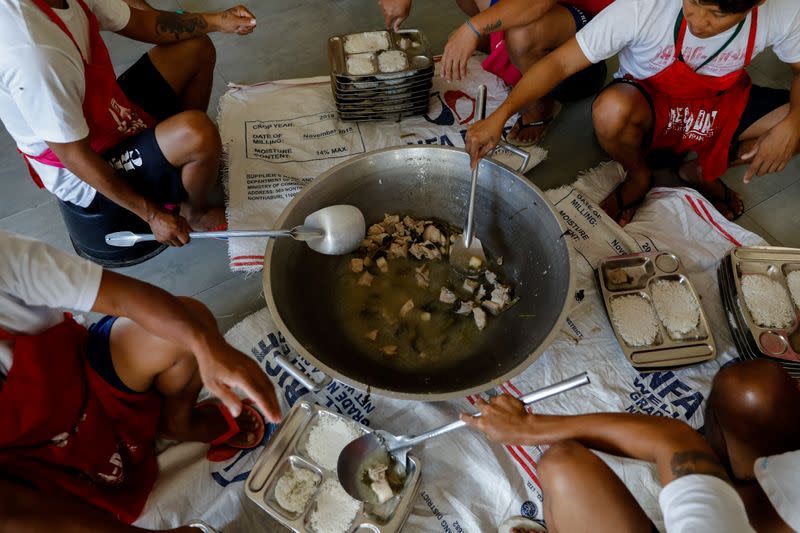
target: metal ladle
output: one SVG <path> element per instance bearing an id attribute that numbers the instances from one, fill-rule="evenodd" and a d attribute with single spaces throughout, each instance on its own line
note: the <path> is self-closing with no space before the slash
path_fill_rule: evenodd
<path id="1" fill-rule="evenodd" d="M 450 248 L 450 264 L 459 272 L 479 274 L 486 268 L 487 260 L 481 241 L 474 234 L 474 209 L 480 160 L 472 171 L 467 220 L 463 235 L 454 242 Z M 485 113 L 487 90 L 485 85 L 479 85 L 476 104 L 475 122 L 485 119 Z"/>
<path id="2" fill-rule="evenodd" d="M 466 422 L 459 420 L 417 436 L 411 435 L 396 436 L 381 430 L 375 430 L 349 443 L 340 453 L 337 464 L 337 472 L 339 481 L 348 494 L 355 499 L 367 502 L 371 501 L 371 490 L 364 480 L 367 469 L 376 464 L 389 464 L 393 462 L 402 475 L 406 472 L 407 454 L 414 446 L 459 428 L 466 426 Z M 584 372 L 573 377 L 522 396 L 518 400 L 527 405 L 591 383 L 587 374 Z M 479 412 L 473 417 L 481 417 Z"/>
<path id="3" fill-rule="evenodd" d="M 319 210 L 307 216 L 303 225 L 289 229 L 273 230 L 240 230 L 197 232 L 189 232 L 190 239 L 205 238 L 268 237 L 273 238 L 290 237 L 296 240 L 303 241 L 312 249 L 325 255 L 343 255 L 356 250 L 364 239 L 366 228 L 364 216 L 358 208 L 348 205 L 334 205 Z M 110 233 L 104 237 L 108 246 L 129 247 L 139 242 L 156 240 L 153 234 L 138 234 L 128 231 Z"/>

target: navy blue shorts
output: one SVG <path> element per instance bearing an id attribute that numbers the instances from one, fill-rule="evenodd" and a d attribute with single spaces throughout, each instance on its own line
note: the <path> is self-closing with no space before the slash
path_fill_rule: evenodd
<path id="1" fill-rule="evenodd" d="M 87 357 L 90 367 L 105 381 L 114 388 L 120 391 L 127 393 L 138 394 L 139 392 L 131 389 L 124 384 L 114 368 L 110 347 L 110 336 L 112 327 L 118 317 L 110 316 L 105 316 L 92 325 L 88 328 Z"/>

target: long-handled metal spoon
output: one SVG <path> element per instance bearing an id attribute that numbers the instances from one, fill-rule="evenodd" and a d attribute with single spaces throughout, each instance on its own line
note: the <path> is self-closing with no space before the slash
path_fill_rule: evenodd
<path id="1" fill-rule="evenodd" d="M 290 229 L 270 230 L 240 230 L 197 232 L 189 232 L 190 239 L 205 238 L 268 237 L 273 238 L 289 237 L 306 243 L 313 250 L 328 255 L 341 255 L 349 253 L 357 249 L 364 238 L 366 230 L 365 219 L 360 210 L 351 205 L 334 205 L 319 210 L 306 217 L 304 224 Z M 129 247 L 139 242 L 154 241 L 156 236 L 149 234 L 138 234 L 126 231 L 107 234 L 104 241 L 110 246 Z"/>
<path id="2" fill-rule="evenodd" d="M 457 270 L 463 273 L 469 273 L 478 274 L 486 268 L 487 260 L 481 241 L 474 234 L 474 212 L 478 175 L 480 160 L 472 171 L 467 219 L 463 234 L 450 248 L 450 264 Z M 475 122 L 485 119 L 487 90 L 485 85 L 479 85 L 475 116 Z"/>
<path id="3" fill-rule="evenodd" d="M 363 501 L 371 501 L 374 495 L 365 480 L 365 474 L 370 468 L 380 464 L 387 465 L 392 461 L 403 475 L 406 470 L 407 453 L 415 446 L 428 440 L 465 426 L 465 422 L 459 420 L 417 436 L 411 435 L 396 436 L 381 430 L 375 430 L 353 441 L 344 448 L 338 457 L 337 470 L 338 478 L 342 486 L 353 498 Z M 591 383 L 588 376 L 585 372 L 571 378 L 529 393 L 518 399 L 527 405 Z M 480 413 L 472 416 L 480 417 Z"/>

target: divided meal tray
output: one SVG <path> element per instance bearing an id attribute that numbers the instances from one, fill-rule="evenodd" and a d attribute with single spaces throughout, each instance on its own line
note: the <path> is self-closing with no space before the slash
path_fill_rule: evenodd
<path id="1" fill-rule="evenodd" d="M 301 401 L 296 404 L 285 418 L 259 457 L 245 484 L 245 492 L 252 501 L 280 523 L 295 533 L 315 533 L 309 522 L 320 487 L 328 479 L 338 479 L 335 471 L 328 470 L 315 463 L 305 450 L 308 432 L 318 417 L 334 417 L 352 424 L 358 424 L 347 418 L 309 402 Z M 400 531 L 411 512 L 421 484 L 421 462 L 409 453 L 408 458 L 408 473 L 402 493 L 382 505 L 363 503 L 348 531 L 380 533 L 392 533 Z M 305 509 L 300 514 L 293 514 L 281 507 L 275 498 L 275 485 L 287 469 L 292 467 L 308 469 L 320 477 L 316 490 Z M 360 426 L 363 435 L 370 432 L 369 428 Z"/>
<path id="2" fill-rule="evenodd" d="M 617 339 L 626 357 L 636 369 L 653 370 L 696 364 L 713 359 L 716 355 L 716 347 L 701 300 L 699 296 L 683 270 L 680 259 L 674 254 L 667 252 L 653 252 L 611 257 L 603 259 L 595 272 L 608 316 Z M 699 321 L 694 330 L 686 334 L 674 335 L 669 332 L 658 316 L 652 298 L 651 285 L 659 280 L 676 281 L 689 289 L 699 305 Z M 639 296 L 650 302 L 658 324 L 659 331 L 653 344 L 646 346 L 631 346 L 623 339 L 612 318 L 611 303 L 613 299 L 629 295 Z M 630 279 L 627 283 L 617 284 L 610 273 L 621 268 Z"/>
<path id="3" fill-rule="evenodd" d="M 740 327 L 753 352 L 789 363 L 795 370 L 800 370 L 800 310 L 793 298 L 787 284 L 786 276 L 791 272 L 800 270 L 800 249 L 772 247 L 742 247 L 731 251 L 722 264 L 726 269 L 728 274 L 727 281 L 730 285 L 732 306 L 738 315 Z M 764 327 L 756 323 L 751 314 L 743 295 L 741 282 L 743 277 L 749 275 L 764 275 L 779 283 L 787 293 L 794 315 L 793 323 L 785 328 Z"/>
<path id="4" fill-rule="evenodd" d="M 349 54 L 345 51 L 345 43 L 347 39 L 355 37 L 360 34 L 350 34 L 331 37 L 328 42 L 328 53 L 332 76 L 337 80 L 344 82 L 373 81 L 381 81 L 401 79 L 414 75 L 425 69 L 432 69 L 434 63 L 428 42 L 423 33 L 416 29 L 405 29 L 396 32 L 392 31 L 366 32 L 385 35 L 388 51 L 401 51 L 405 53 L 407 60 L 407 67 L 401 71 L 393 72 L 379 72 L 378 67 L 377 56 L 380 52 L 372 53 L 375 69 L 374 73 L 359 75 L 350 74 L 347 70 L 347 58 Z"/>

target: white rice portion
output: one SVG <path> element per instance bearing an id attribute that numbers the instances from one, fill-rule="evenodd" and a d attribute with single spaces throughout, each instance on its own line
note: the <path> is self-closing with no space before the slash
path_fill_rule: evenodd
<path id="1" fill-rule="evenodd" d="M 789 287 L 792 297 L 799 310 L 800 308 L 800 271 L 793 271 L 788 274 L 787 279 L 787 283 Z"/>
<path id="2" fill-rule="evenodd" d="M 408 66 L 408 59 L 405 53 L 401 51 L 394 50 L 382 52 L 378 56 L 379 71 L 387 73 L 405 70 Z"/>
<path id="3" fill-rule="evenodd" d="M 277 482 L 275 488 L 275 497 L 279 505 L 291 513 L 300 513 L 305 509 L 315 490 L 316 486 L 320 479 L 316 473 L 303 468 L 298 468 L 290 467 L 282 477 Z"/>
<path id="4" fill-rule="evenodd" d="M 344 49 L 347 54 L 357 54 L 367 52 L 376 52 L 389 49 L 389 36 L 387 32 L 382 31 L 376 32 L 367 32 L 345 36 Z"/>
<path id="5" fill-rule="evenodd" d="M 672 336 L 688 334 L 696 329 L 700 318 L 700 307 L 690 288 L 675 280 L 662 280 L 655 281 L 651 288 L 654 306 L 661 321 Z"/>
<path id="6" fill-rule="evenodd" d="M 612 299 L 610 304 L 612 321 L 616 329 L 628 345 L 634 347 L 651 345 L 655 342 L 659 329 L 656 315 L 649 301 L 639 295 L 628 295 Z"/>
<path id="7" fill-rule="evenodd" d="M 316 500 L 316 505 L 310 516 L 309 524 L 312 530 L 317 533 L 346 533 L 361 508 L 361 503 L 349 496 L 336 479 L 329 478 L 322 485 Z"/>
<path id="8" fill-rule="evenodd" d="M 340 453 L 345 446 L 363 434 L 355 424 L 332 416 L 318 416 L 308 435 L 306 449 L 311 459 L 320 466 L 328 470 L 335 471 Z"/>
<path id="9" fill-rule="evenodd" d="M 785 328 L 790 326 L 793 322 L 795 317 L 789 296 L 783 286 L 778 282 L 765 275 L 759 274 L 742 275 L 741 282 L 742 290 L 745 302 L 755 323 L 762 327 Z"/>
<path id="10" fill-rule="evenodd" d="M 349 74 L 356 75 L 363 75 L 375 73 L 375 68 L 373 60 L 373 54 L 369 53 L 360 54 L 352 55 L 347 57 L 347 70 Z"/>

